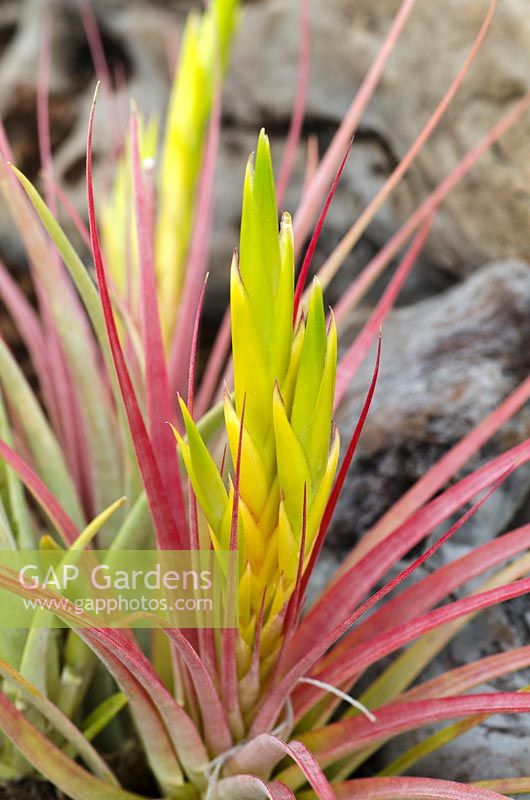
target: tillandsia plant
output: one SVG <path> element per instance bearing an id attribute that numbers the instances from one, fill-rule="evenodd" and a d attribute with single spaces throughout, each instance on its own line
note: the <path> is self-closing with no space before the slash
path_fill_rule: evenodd
<path id="1" fill-rule="evenodd" d="M 291 216 L 284 212 L 278 232 L 274 184 L 268 139 L 261 133 L 255 157 L 249 162 L 245 179 L 239 255 L 235 254 L 231 269 L 231 319 L 234 383 L 234 401 L 226 391 L 224 406 L 226 432 L 233 463 L 237 464 L 241 441 L 237 507 L 242 522 L 237 531 L 237 547 L 241 555 L 240 614 L 249 661 L 260 615 L 269 644 L 271 660 L 277 659 L 280 637 L 277 617 L 293 593 L 299 568 L 299 558 L 305 562 L 315 541 L 334 479 L 339 453 L 339 438 L 336 430 L 330 442 L 337 355 L 337 337 L 333 317 L 327 326 L 321 287 L 316 280 L 308 302 L 307 320 L 294 312 L 294 252 Z M 236 488 L 231 480 L 228 491 L 187 407 L 181 402 L 187 441 L 177 433 L 182 457 L 200 508 L 206 518 L 214 546 L 229 550 L 233 531 L 232 518 Z M 303 536 L 305 540 L 304 553 L 299 556 Z"/>
<path id="2" fill-rule="evenodd" d="M 24 177 L 19 175 L 54 241 L 54 247 L 36 224 L 5 163 L 11 160 L 9 144 L 2 129 L 1 189 L 27 250 L 39 305 L 39 316 L 28 303 L 4 266 L 0 265 L 1 298 L 18 327 L 40 386 L 38 400 L 5 342 L 0 342 L 0 371 L 3 396 L 0 400 L 1 439 L 8 445 L 16 443 L 71 518 L 70 543 L 84 529 L 84 547 L 97 535 L 101 546 L 134 548 L 149 543 L 150 529 L 148 507 L 121 405 L 113 400 L 111 358 L 95 285 L 53 217 L 60 196 L 85 242 L 89 233 L 63 196 L 55 194 L 48 124 L 47 100 L 50 54 L 49 38 L 44 38 L 38 101 L 39 143 L 47 206 Z M 204 161 L 203 192 L 208 191 L 208 161 L 212 161 L 215 127 L 208 133 L 208 117 L 215 102 L 239 14 L 238 0 L 215 0 L 202 15 L 191 14 L 183 34 L 162 150 L 163 161 L 156 215 L 151 222 L 157 233 L 157 251 L 166 253 L 157 260 L 160 285 L 174 285 L 173 314 L 179 307 L 178 296 L 181 289 L 185 306 L 194 303 L 193 286 L 181 285 L 182 263 L 194 241 L 189 233 L 201 193 L 201 165 Z M 131 143 L 128 139 L 116 163 L 113 186 L 101 210 L 100 217 L 115 302 L 120 305 L 132 350 L 128 357 L 130 371 L 138 378 L 143 357 L 139 343 L 140 296 L 144 286 L 138 258 L 134 207 L 127 205 L 132 192 Z M 0 644 L 0 656 L 70 716 L 77 715 L 92 677 L 97 664 L 90 652 L 71 637 L 65 646 L 55 632 L 39 631 L 4 631 Z M 2 470 L 2 548 L 32 548 L 38 545 L 42 530 L 12 470 Z M 91 713 L 86 720 L 91 739 L 123 707 L 124 699 L 119 693 L 108 699 L 109 683 L 103 675 L 101 715 Z M 97 56 L 102 49 L 89 4 L 80 2 L 94 61 L 106 89 L 108 68 Z M 0 764 L 0 779 L 22 777 L 32 767 L 4 742 Z M 139 126 L 137 137 L 143 163 L 157 154 L 157 121 L 152 119 Z M 142 389 L 141 403 L 152 410 L 158 396 L 154 384 L 151 392 Z M 161 448 L 173 462 L 167 473 L 178 471 L 177 459 L 167 444 Z M 180 334 L 183 355 L 191 346 L 191 331 Z M 159 434 L 172 415 L 160 405 Z M 62 256 L 75 282 L 81 304 L 62 265 Z M 157 364 L 149 363 L 149 380 Z M 178 180 L 164 177 L 176 173 Z"/>
<path id="3" fill-rule="evenodd" d="M 491 799 L 529 790 L 530 776 L 471 785 L 403 776 L 421 758 L 495 713 L 530 712 L 530 697 L 524 692 L 469 692 L 530 664 L 530 647 L 500 653 L 421 682 L 422 671 L 479 611 L 529 592 L 530 526 L 526 525 L 485 544 L 411 585 L 381 606 L 375 607 L 466 522 L 515 467 L 530 460 L 530 441 L 522 442 L 446 488 L 462 466 L 530 398 L 530 378 L 448 453 L 363 536 L 328 587 L 305 613 L 305 597 L 376 388 L 381 345 L 358 425 L 348 437 L 341 462 L 333 415 L 353 375 L 377 339 L 383 322 L 420 253 L 440 203 L 477 160 L 530 106 L 526 95 L 462 161 L 351 284 L 331 314 L 326 312 L 322 292 L 438 123 L 475 58 L 494 14 L 492 1 L 466 61 L 414 144 L 326 263 L 310 290 L 305 289 L 313 254 L 358 122 L 415 2 L 404 0 L 379 54 L 325 156 L 311 173 L 297 214 L 278 214 L 269 142 L 262 132 L 245 177 L 239 250 L 232 260 L 230 309 L 196 391 L 195 363 L 205 275 L 214 155 L 219 123 L 219 85 L 238 4 L 215 2 L 188 29 L 160 175 L 153 175 L 156 128 L 141 124 L 134 109 L 115 187 L 98 217 L 92 170 L 93 109 L 90 117 L 87 150 L 88 229 L 73 215 L 92 252 L 96 281 L 73 248 L 47 202 L 9 160 L 9 145 L 1 136 L 0 186 L 28 251 L 39 307 L 31 307 L 5 269 L 0 270 L 0 292 L 24 339 L 40 385 L 36 394 L 6 345 L 0 342 L 0 376 L 5 401 L 0 408 L 1 501 L 0 530 L 2 548 L 81 550 L 95 543 L 117 551 L 156 545 L 162 550 L 210 548 L 238 551 L 238 626 L 190 631 L 167 627 L 141 648 L 133 632 L 107 628 L 65 603 L 56 612 L 72 629 L 66 634 L 37 628 L 0 635 L 0 778 L 15 777 L 33 769 L 75 800 L 139 800 L 139 795 L 123 788 L 91 740 L 128 706 L 123 729 L 114 730 L 114 741 L 125 736 L 130 718 L 162 796 L 169 798 L 441 798 Z M 410 246 L 357 339 L 337 359 L 337 326 L 406 243 Z M 455 719 L 459 721 L 426 738 L 371 778 L 355 777 L 371 756 L 396 734 Z M 298 137 L 307 75 L 307 27 L 304 22 L 300 80 L 279 192 L 283 194 Z M 458 511 L 462 517 L 394 579 L 374 591 L 397 562 Z M 0 565 L 0 589 L 28 594 L 9 568 Z M 295 267 L 314 222 L 315 228 L 295 282 Z M 359 695 L 358 683 L 379 665 L 377 676 Z M 451 593 L 475 581 L 464 599 L 449 601 Z M 31 598 L 54 600 L 52 590 L 31 589 Z M 51 165 L 43 137 L 43 163 Z"/>

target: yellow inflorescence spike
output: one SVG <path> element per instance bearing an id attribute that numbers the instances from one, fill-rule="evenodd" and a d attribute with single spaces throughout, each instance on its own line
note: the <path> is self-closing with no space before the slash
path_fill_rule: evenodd
<path id="1" fill-rule="evenodd" d="M 239 257 L 234 257 L 231 272 L 231 309 L 235 404 L 227 393 L 224 406 L 226 432 L 233 465 L 236 461 L 243 405 L 245 409 L 241 459 L 239 547 L 241 555 L 240 600 L 241 636 L 250 646 L 261 605 L 265 596 L 262 656 L 272 663 L 281 636 L 283 611 L 294 589 L 301 556 L 306 566 L 331 490 L 339 455 L 338 432 L 332 432 L 332 414 L 337 355 L 337 338 L 333 318 L 327 325 L 320 284 L 313 283 L 307 318 L 293 325 L 294 257 L 291 216 L 283 214 L 279 232 L 269 141 L 262 131 L 255 155 L 250 159 L 245 179 Z M 187 410 L 183 408 L 187 442 L 178 437 L 181 453 L 201 509 L 210 526 L 214 546 L 226 546 L 229 535 L 233 496 L 231 480 L 226 488 Z M 306 505 L 305 553 L 301 554 L 304 498 Z"/>

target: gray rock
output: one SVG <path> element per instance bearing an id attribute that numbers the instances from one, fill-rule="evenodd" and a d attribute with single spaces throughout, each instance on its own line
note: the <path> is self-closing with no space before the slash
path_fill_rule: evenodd
<path id="1" fill-rule="evenodd" d="M 84 216 L 86 211 L 85 168 L 87 122 L 96 81 L 77 0 L 25 0 L 14 3 L 8 2 L 0 6 L 0 114 L 13 150 L 13 158 L 31 180 L 38 180 L 40 167 L 37 132 L 37 98 L 40 54 L 47 24 L 51 35 L 51 69 L 49 99 L 49 113 L 55 178 Z M 128 120 L 130 98 L 134 98 L 145 115 L 162 115 L 167 101 L 171 71 L 168 58 L 168 49 L 172 41 L 177 43 L 183 14 L 172 14 L 160 7 L 135 4 L 133 9 L 121 2 L 102 3 L 97 1 L 93 4 L 115 90 L 112 99 L 101 91 L 95 122 L 94 141 L 94 158 L 97 169 L 99 192 L 109 181 L 108 157 L 119 143 Z M 8 215 L 3 212 L 0 218 L 0 254 L 16 267 L 21 265 L 22 255 L 19 242 Z"/>
<path id="2" fill-rule="evenodd" d="M 406 774 L 468 782 L 506 777 L 520 777 L 528 773 L 527 765 L 530 752 L 530 720 L 528 715 L 498 715 L 490 717 L 482 723 L 407 769 Z M 446 670 L 450 670 L 495 653 L 526 645 L 529 637 L 521 624 L 521 618 L 528 605 L 527 597 L 485 611 L 464 628 L 426 671 L 422 678 L 428 679 Z M 422 729 L 401 736 L 384 747 L 370 765 L 376 771 L 441 727 L 427 726 Z M 530 670 L 508 675 L 477 688 L 479 692 L 519 691 L 530 683 Z M 451 720 L 441 726 L 451 725 Z"/>
<path id="3" fill-rule="evenodd" d="M 449 292 L 436 294 L 449 283 L 469 275 L 488 260 L 530 256 L 530 137 L 527 117 L 487 155 L 445 203 L 405 298 L 407 302 L 435 294 L 434 298 L 394 311 L 385 327 L 382 372 L 372 410 L 334 526 L 320 576 L 321 582 L 354 541 L 444 452 L 500 402 L 529 371 L 530 267 L 522 261 L 506 260 L 485 268 Z M 408 148 L 462 62 L 486 10 L 487 0 L 448 0 L 444 3 L 418 3 L 360 129 L 327 223 L 317 262 L 331 249 Z M 34 178 L 38 172 L 35 107 L 43 12 L 49 10 L 53 25 L 50 112 L 56 176 L 83 212 L 85 205 L 83 173 L 86 123 L 95 82 L 75 0 L 4 0 L 0 5 L 0 111 L 21 167 Z M 225 92 L 225 117 L 216 182 L 216 210 L 210 291 L 217 306 L 226 296 L 229 256 L 238 236 L 241 184 L 245 162 L 262 124 L 271 132 L 276 163 L 282 156 L 296 82 L 298 51 L 298 0 L 263 0 L 247 4 Z M 347 266 L 350 274 L 358 269 L 467 151 L 530 86 L 530 19 L 526 0 L 503 0 L 479 60 L 439 129 L 392 200 L 378 216 Z M 312 0 L 313 54 L 306 132 L 318 136 L 321 153 L 331 138 L 378 49 L 398 5 L 397 0 Z M 93 0 L 110 61 L 126 78 L 117 98 L 125 112 L 131 95 L 147 113 L 162 113 L 170 85 L 167 51 L 178 40 L 184 13 L 199 1 Z M 497 718 L 419 765 L 416 772 L 470 780 L 492 776 L 527 773 L 529 729 L 525 718 Z M 478 656 L 528 641 L 526 600 L 487 613 L 451 645 L 432 669 L 450 668 Z M 438 560 L 450 559 L 513 525 L 529 508 L 530 470 L 520 468 L 439 555 Z M 530 410 L 525 409 L 466 467 L 466 471 L 530 435 Z M 339 419 L 344 439 L 353 426 L 370 378 L 373 360 L 369 357 L 353 384 Z M 95 146 L 100 181 L 108 180 L 104 159 L 113 145 L 104 108 L 98 113 Z M 8 219 L 0 214 L 0 253 L 14 264 L 22 257 Z M 296 208 L 304 167 L 302 147 L 286 208 Z M 353 318 L 345 342 L 364 320 L 361 313 Z M 519 677 L 504 680 L 502 688 L 520 688 Z"/>
<path id="4" fill-rule="evenodd" d="M 529 361 L 527 344 L 530 334 L 530 266 L 524 262 L 512 260 L 489 265 L 458 286 L 436 297 L 392 312 L 383 328 L 382 365 L 373 403 L 345 491 L 341 499 L 329 541 L 333 551 L 342 553 L 443 454 L 500 403 L 528 373 Z M 515 471 L 444 551 L 452 556 L 501 532 L 514 520 L 530 491 L 530 470 L 525 467 Z M 352 384 L 337 417 L 344 443 L 354 427 L 370 380 L 374 360 L 372 352 L 365 361 Z M 466 471 L 530 436 L 530 409 L 526 407 L 494 437 L 466 467 Z M 343 335 L 344 344 L 350 342 L 364 317 L 360 312 Z"/>
<path id="5" fill-rule="evenodd" d="M 445 3 L 417 3 L 375 96 L 362 122 L 345 175 L 340 197 L 330 217 L 330 239 L 343 232 L 341 214 L 350 218 L 368 201 L 406 151 L 460 67 L 487 10 L 487 0 L 449 0 Z M 526 0 L 504 0 L 499 7 L 480 56 L 441 125 L 401 188 L 370 230 L 370 240 L 380 245 L 468 150 L 530 86 L 530 22 Z M 527 231 L 530 219 L 529 184 L 530 121 L 527 117 L 476 166 L 468 179 L 447 200 L 426 250 L 426 260 L 461 277 L 492 258 L 529 255 Z M 322 145 L 342 118 L 355 91 L 374 58 L 399 4 L 394 0 L 329 0 L 325 3 L 313 0 L 311 7 L 313 26 L 312 64 L 307 127 L 319 133 Z M 288 118 L 295 84 L 298 33 L 296 0 L 269 0 L 251 5 L 245 15 L 243 29 L 237 43 L 227 91 L 226 108 L 236 123 L 255 124 L 258 119 L 282 131 Z M 267 47 L 255 46 L 266 39 Z"/>
<path id="6" fill-rule="evenodd" d="M 340 188 L 329 218 L 318 260 L 329 251 L 407 149 L 462 62 L 486 10 L 487 0 L 472 0 L 463 7 L 459 0 L 450 0 L 441 7 L 438 3 L 418 3 L 362 123 Z M 217 305 L 225 301 L 230 253 L 238 237 L 241 183 L 245 160 L 261 125 L 266 125 L 272 134 L 275 160 L 281 159 L 296 83 L 298 51 L 298 0 L 263 0 L 246 5 L 225 92 L 225 121 L 217 180 L 215 229 L 212 258 L 214 279 L 209 290 Z M 53 58 L 51 114 L 57 177 L 84 210 L 83 168 L 86 122 L 93 86 L 89 57 L 75 0 L 7 0 L 0 6 L 0 112 L 14 141 L 17 158 L 33 177 L 38 173 L 38 160 L 35 137 L 35 101 L 43 10 L 50 9 L 53 22 Z M 407 299 L 434 294 L 453 277 L 467 274 L 491 258 L 528 255 L 530 141 L 527 118 L 482 160 L 471 175 L 443 206 Z M 350 274 L 361 266 L 462 156 L 530 85 L 530 24 L 525 0 L 503 0 L 479 60 L 438 131 L 393 199 L 379 214 L 347 268 Z M 317 135 L 322 152 L 338 125 L 385 35 L 397 6 L 396 0 L 327 0 L 312 0 L 313 51 L 306 131 Z M 177 44 L 185 11 L 201 3 L 184 0 L 165 2 L 93 0 L 112 68 L 124 64 L 125 84 L 117 99 L 124 109 L 131 95 L 146 112 L 161 112 L 166 102 L 169 85 L 167 50 Z M 113 143 L 103 108 L 98 115 L 96 154 L 103 164 L 99 176 L 105 179 L 104 156 Z M 0 223 L 0 251 L 13 262 L 20 255 L 8 221 Z M 285 204 L 290 209 L 297 207 L 305 156 L 301 148 L 294 182 Z"/>
<path id="7" fill-rule="evenodd" d="M 317 581 L 321 585 L 354 542 L 381 514 L 443 454 L 500 402 L 528 373 L 527 343 L 530 332 L 530 265 L 516 260 L 490 264 L 458 286 L 437 297 L 393 312 L 383 328 L 382 368 L 372 408 L 337 514 Z M 530 720 L 529 715 L 495 716 L 417 764 L 406 773 L 465 781 L 526 775 L 528 771 Z M 527 596 L 485 611 L 463 629 L 419 679 L 422 680 L 502 650 L 507 650 L 528 644 L 529 604 Z M 516 471 L 465 526 L 420 570 L 420 576 L 529 519 L 530 470 L 526 467 Z M 461 475 L 530 436 L 530 409 L 528 405 L 462 470 Z M 355 424 L 371 375 L 373 357 L 369 356 L 355 379 L 338 419 L 344 441 Z M 377 770 L 437 729 L 430 727 L 398 737 L 370 762 L 369 771 Z M 516 691 L 530 683 L 529 669 L 480 687 L 481 691 Z M 359 313 L 344 336 L 349 342 L 364 319 Z M 469 591 L 469 586 L 454 594 L 461 597 Z M 476 579 L 472 584 L 475 589 L 483 581 Z"/>

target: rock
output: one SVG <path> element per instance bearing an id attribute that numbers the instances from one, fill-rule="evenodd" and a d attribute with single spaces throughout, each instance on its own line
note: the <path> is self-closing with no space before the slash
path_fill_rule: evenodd
<path id="1" fill-rule="evenodd" d="M 361 534 L 455 442 L 496 406 L 529 371 L 530 266 L 513 258 L 530 258 L 530 121 L 527 117 L 487 155 L 444 204 L 404 300 L 408 303 L 433 294 L 437 296 L 396 310 L 385 325 L 382 370 L 374 403 L 319 572 L 321 582 Z M 418 3 L 362 123 L 326 225 L 318 260 L 328 253 L 409 147 L 461 64 L 486 12 L 487 0 L 448 0 L 444 3 Z M 85 212 L 84 169 L 86 123 L 94 86 L 90 56 L 75 0 L 4 0 L 0 4 L 0 110 L 19 163 L 32 179 L 38 176 L 39 163 L 36 133 L 36 98 L 44 9 L 50 13 L 52 44 L 50 114 L 56 178 Z M 262 124 L 271 132 L 275 160 L 279 164 L 288 128 L 297 74 L 299 0 L 263 0 L 247 4 L 226 85 L 223 128 L 217 174 L 212 281 L 215 315 L 226 298 L 229 257 L 238 236 L 241 184 L 246 160 Z M 528 90 L 530 82 L 530 20 L 526 0 L 503 0 L 477 64 L 438 130 L 389 204 L 382 210 L 347 265 L 351 276 L 512 104 Z M 323 153 L 375 55 L 397 9 L 399 0 L 311 0 L 313 43 L 311 79 L 305 134 L 316 134 Z M 125 116 L 130 95 L 146 113 L 162 113 L 170 87 L 170 67 L 186 11 L 203 3 L 184 0 L 92 0 L 111 70 L 119 76 L 117 102 Z M 467 780 L 527 772 L 529 731 L 525 718 L 496 719 L 417 766 L 416 772 Z M 513 474 L 480 511 L 437 556 L 437 563 L 451 559 L 524 519 L 530 503 L 530 470 L 524 467 Z M 435 672 L 528 640 L 527 613 L 523 600 L 488 612 L 454 641 L 433 668 Z M 530 409 L 523 410 L 463 470 L 467 471 L 530 435 Z M 355 421 L 370 379 L 373 360 L 370 356 L 354 381 L 338 420 L 345 440 Z M 104 107 L 98 112 L 95 145 L 100 181 L 108 179 L 105 160 L 115 144 Z M 20 264 L 21 253 L 8 218 L 0 214 L 0 255 Z M 299 148 L 295 179 L 284 206 L 296 209 L 304 168 L 304 147 Z M 502 688 L 519 688 L 529 680 L 514 677 L 503 680 Z M 352 318 L 345 343 L 363 322 L 362 312 Z M 391 747 L 390 758 L 415 739 L 411 737 Z M 446 292 L 439 291 L 462 277 L 467 280 Z M 490 259 L 504 259 L 471 275 Z"/>
<path id="2" fill-rule="evenodd" d="M 528 373 L 527 341 L 530 334 L 530 266 L 525 262 L 513 260 L 490 264 L 458 286 L 434 298 L 393 312 L 384 327 L 381 372 L 371 411 L 330 535 L 316 582 L 323 584 L 356 539 L 443 454 L 496 406 Z M 411 774 L 465 781 L 527 775 L 530 729 L 529 715 L 495 716 L 406 771 Z M 526 597 L 487 610 L 465 627 L 419 679 L 425 679 L 494 653 L 528 644 L 528 601 Z M 530 469 L 526 466 L 510 476 L 471 520 L 426 564 L 420 576 L 506 531 L 529 521 Z M 528 405 L 460 472 L 461 476 L 530 435 L 530 409 Z M 364 362 L 337 417 L 344 442 L 353 429 L 373 369 L 373 353 Z M 431 727 L 398 737 L 370 762 L 367 773 L 372 774 L 435 730 Z M 515 691 L 530 683 L 530 669 L 481 686 L 480 691 Z M 349 342 L 363 320 L 360 312 L 344 336 Z M 453 599 L 469 593 L 469 586 L 454 594 Z M 440 527 L 438 537 L 460 514 Z M 476 579 L 471 586 L 477 589 L 482 580 Z"/>
<path id="3" fill-rule="evenodd" d="M 55 179 L 66 191 L 80 212 L 86 216 L 85 164 L 87 123 L 96 81 L 90 52 L 76 0 L 23 0 L 23 2 L 3 3 L 0 8 L 0 114 L 13 150 L 13 158 L 29 178 L 38 181 L 40 166 L 37 131 L 37 97 L 41 50 L 46 30 L 49 25 L 51 48 L 51 64 L 49 110 Z M 99 185 L 109 182 L 108 158 L 120 142 L 121 132 L 128 123 L 129 100 L 132 96 L 146 115 L 162 115 L 167 101 L 171 71 L 169 60 L 171 48 L 177 42 L 183 13 L 170 14 L 161 7 L 135 4 L 133 10 L 121 1 L 103 2 L 92 3 L 114 88 L 112 99 L 101 91 L 95 122 L 94 143 L 94 159 L 99 168 Z M 16 267 L 23 261 L 20 245 L 8 215 L 3 213 L 0 225 L 0 254 Z"/>
<path id="4" fill-rule="evenodd" d="M 511 715 L 493 715 L 481 724 L 425 758 L 407 770 L 406 774 L 468 782 L 505 777 L 520 777 L 528 773 L 527 765 L 530 754 L 530 720 L 527 714 Z M 520 624 L 520 619 L 527 604 L 527 598 L 520 599 L 485 611 L 463 630 L 436 659 L 435 664 L 428 669 L 423 677 L 427 679 L 444 670 L 450 670 L 495 653 L 523 646 L 528 643 L 528 636 Z M 441 729 L 428 726 L 412 733 L 401 736 L 389 744 L 374 759 L 370 767 L 376 771 L 435 731 Z M 530 670 L 525 670 L 501 678 L 480 687 L 478 691 L 489 692 L 522 690 L 530 681 Z"/>
<path id="5" fill-rule="evenodd" d="M 449 0 L 443 5 L 418 2 L 362 123 L 326 228 L 317 263 L 334 245 L 409 146 L 461 64 L 486 11 L 487 0 Z M 271 132 L 276 163 L 281 159 L 296 83 L 298 51 L 298 0 L 263 0 L 246 5 L 225 91 L 224 123 L 216 193 L 216 210 L 210 293 L 217 307 L 225 301 L 230 254 L 238 236 L 241 184 L 245 161 L 261 124 Z M 52 9 L 53 66 L 50 111 L 57 177 L 84 211 L 83 167 L 86 123 L 94 82 L 89 55 L 75 0 L 4 2 L 0 8 L 0 112 L 14 141 L 17 158 L 33 177 L 38 170 L 35 106 L 43 9 Z M 510 256 L 529 257 L 530 120 L 526 118 L 487 155 L 444 204 L 406 299 L 428 296 L 491 259 Z M 347 267 L 350 274 L 361 266 L 456 163 L 530 85 L 530 25 L 525 0 L 503 0 L 478 60 L 441 126 L 390 203 L 382 210 Z M 339 123 L 383 39 L 398 5 L 397 0 L 359 0 L 353 4 L 348 0 L 311 1 L 313 40 L 311 83 L 305 132 L 317 135 L 322 152 Z M 146 112 L 161 112 L 166 102 L 169 85 L 168 52 L 174 57 L 185 11 L 201 3 L 184 0 L 145 3 L 138 0 L 92 0 L 112 69 L 121 74 L 118 102 L 124 110 L 131 95 Z M 105 113 L 99 112 L 95 154 L 102 160 L 113 144 Z M 7 221 L 0 224 L 0 252 L 12 262 L 21 256 Z M 304 167 L 304 148 L 299 153 L 297 174 L 285 205 L 294 210 L 298 200 Z"/>
<path id="6" fill-rule="evenodd" d="M 373 100 L 362 121 L 344 177 L 342 191 L 333 208 L 328 229 L 331 241 L 344 231 L 343 213 L 349 221 L 364 206 L 409 147 L 460 67 L 487 11 L 487 0 L 449 0 L 445 3 L 417 3 Z M 530 23 L 526 0 L 506 0 L 499 6 L 481 53 L 442 124 L 393 199 L 369 231 L 370 240 L 379 246 L 473 145 L 488 131 L 508 108 L 530 88 Z M 526 233 L 530 220 L 529 180 L 530 176 L 530 120 L 527 115 L 473 170 L 471 176 L 447 199 L 428 244 L 424 261 L 462 277 L 491 258 L 530 255 L 530 245 Z M 329 0 L 325 3 L 313 0 L 311 7 L 313 30 L 312 60 L 307 129 L 317 133 L 323 146 L 344 114 L 355 91 L 372 62 L 399 5 L 396 0 L 357 0 Z M 236 48 L 226 94 L 226 110 L 234 124 L 256 125 L 257 119 L 275 130 L 286 130 L 295 82 L 298 41 L 298 1 L 266 0 L 248 7 Z M 256 43 L 265 40 L 267 47 L 256 47 Z"/>
<path id="7" fill-rule="evenodd" d="M 489 265 L 458 286 L 436 297 L 392 312 L 384 326 L 381 371 L 372 406 L 328 542 L 333 551 L 342 554 L 443 454 L 500 403 L 528 373 L 529 363 L 527 344 L 530 334 L 530 266 L 523 261 L 510 260 Z M 523 467 L 510 476 L 443 552 L 455 555 L 507 529 L 530 492 L 530 469 Z M 530 410 L 528 406 L 502 429 L 465 468 L 465 473 L 530 436 Z M 353 382 L 338 415 L 344 445 L 356 422 L 370 379 L 374 361 L 372 353 L 365 361 Z M 343 336 L 344 345 L 351 341 L 362 320 L 359 313 Z"/>

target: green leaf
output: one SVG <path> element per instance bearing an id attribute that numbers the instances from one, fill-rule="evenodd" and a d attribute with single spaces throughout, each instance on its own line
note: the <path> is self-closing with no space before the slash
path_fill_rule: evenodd
<path id="1" fill-rule="evenodd" d="M 53 703 L 49 700 L 30 682 L 21 674 L 7 663 L 0 661 L 0 674 L 4 680 L 16 688 L 27 704 L 36 710 L 75 748 L 76 752 L 84 758 L 88 764 L 101 779 L 116 785 L 116 781 L 113 775 L 103 760 L 90 745 L 87 739 L 75 726 L 70 720 L 61 713 Z"/>
<path id="2" fill-rule="evenodd" d="M 269 471 L 264 463 L 260 452 L 245 426 L 242 442 L 240 480 L 240 492 L 246 503 L 252 511 L 256 519 L 260 517 L 268 497 L 273 477 L 271 463 Z M 236 413 L 228 394 L 225 395 L 225 421 L 229 444 L 233 462 L 236 464 L 241 422 Z"/>
<path id="3" fill-rule="evenodd" d="M 280 268 L 280 252 L 275 189 L 269 141 L 263 129 L 259 137 L 256 154 L 250 158 L 247 167 L 244 184 L 240 244 L 240 268 L 242 281 L 248 295 L 253 317 L 263 342 L 268 343 L 273 329 L 276 293 Z"/>
<path id="4" fill-rule="evenodd" d="M 311 471 L 315 482 L 319 482 L 327 461 L 331 431 L 337 361 L 337 336 L 335 324 L 332 316 L 328 335 L 326 351 L 320 386 L 316 400 L 312 417 L 309 426 L 309 433 L 307 450 Z"/>
<path id="5" fill-rule="evenodd" d="M 97 337 L 101 350 L 106 356 L 107 365 L 112 365 L 103 316 L 99 300 L 97 289 L 86 268 L 75 250 L 39 193 L 25 175 L 12 164 L 11 168 L 26 192 L 44 227 L 57 249 L 79 293 Z"/>
<path id="6" fill-rule="evenodd" d="M 305 454 L 287 418 L 283 402 L 277 387 L 275 388 L 273 403 L 274 429 L 277 455 L 279 482 L 284 498 L 285 507 L 294 535 L 299 539 L 301 535 L 304 486 L 311 486 L 311 475 Z"/>
<path id="7" fill-rule="evenodd" d="M 7 496 L 9 504 L 9 526 L 13 528 L 17 546 L 22 549 L 33 549 L 35 545 L 35 538 L 32 527 L 29 511 L 23 486 L 15 471 L 6 464 L 3 465 L 7 487 Z M 13 444 L 2 395 L 0 391 L 0 437 L 9 447 Z M 3 547 L 8 540 L 4 539 Z"/>
<path id="8" fill-rule="evenodd" d="M 142 800 L 138 796 L 121 789 L 117 786 L 103 781 L 88 772 L 69 758 L 45 736 L 37 730 L 9 700 L 4 693 L 0 693 L 0 728 L 37 770 L 62 791 L 75 800 Z"/>
<path id="9" fill-rule="evenodd" d="M 101 731 L 105 729 L 121 710 L 126 707 L 128 702 L 126 696 L 121 692 L 117 692 L 106 699 L 95 708 L 83 722 L 82 727 L 83 734 L 88 741 L 92 741 Z"/>
<path id="10" fill-rule="evenodd" d="M 294 430 L 303 448 L 307 451 L 311 433 L 311 423 L 315 407 L 315 402 L 319 392 L 327 347 L 326 325 L 321 285 L 315 280 L 311 294 L 310 303 L 294 396 L 291 421 Z"/>
<path id="11" fill-rule="evenodd" d="M 259 327 L 259 320 L 254 310 L 249 294 L 242 282 L 236 257 L 234 256 L 231 269 L 231 306 L 232 344 L 234 371 L 234 381 L 236 400 L 236 410 L 240 417 L 245 403 L 245 421 L 246 427 L 260 448 L 264 449 L 268 440 L 272 418 L 271 400 L 273 387 L 273 381 L 270 369 L 270 356 L 267 344 L 263 339 Z"/>
<path id="12" fill-rule="evenodd" d="M 77 309 L 65 288 L 49 268 L 50 264 L 44 263 L 42 255 L 46 253 L 48 262 L 51 256 L 40 231 L 32 234 L 30 226 L 39 225 L 13 197 L 11 210 L 18 226 L 25 225 L 21 233 L 22 238 L 28 237 L 26 245 L 48 303 L 72 377 L 76 395 L 84 417 L 95 498 L 96 509 L 107 507 L 122 491 L 120 453 L 116 436 L 116 426 L 107 390 L 104 385 L 95 354 L 89 327 L 79 315 Z M 108 355 L 108 345 L 103 337 L 101 308 L 96 290 L 85 268 L 44 203 L 27 179 L 16 169 L 15 174 L 28 195 L 45 227 L 59 251 L 90 314 L 90 319 L 98 335 L 98 340 L 103 353 Z"/>
<path id="13" fill-rule="evenodd" d="M 83 514 L 75 488 L 63 458 L 61 449 L 46 419 L 36 398 L 18 365 L 4 342 L 0 339 L 0 378 L 10 405 L 15 411 L 26 436 L 38 471 L 43 480 L 78 527 L 82 528 L 84 524 Z"/>
<path id="14" fill-rule="evenodd" d="M 127 514 L 117 534 L 111 543 L 109 549 L 113 550 L 118 549 L 141 549 L 147 546 L 150 538 L 152 542 L 152 523 L 147 498 L 144 491 L 138 497 Z"/>
<path id="15" fill-rule="evenodd" d="M 271 340 L 271 371 L 273 379 L 281 386 L 287 371 L 291 354 L 293 331 L 294 264 L 294 247 L 292 222 L 290 214 L 283 212 L 280 228 L 280 265 L 275 300 L 275 317 Z"/>
<path id="16" fill-rule="evenodd" d="M 187 467 L 191 481 L 201 507 L 214 531 L 218 532 L 221 525 L 224 510 L 228 500 L 228 496 L 218 469 L 213 460 L 184 402 L 179 398 L 180 405 L 187 436 L 187 444 L 174 429 L 174 432 Z"/>

